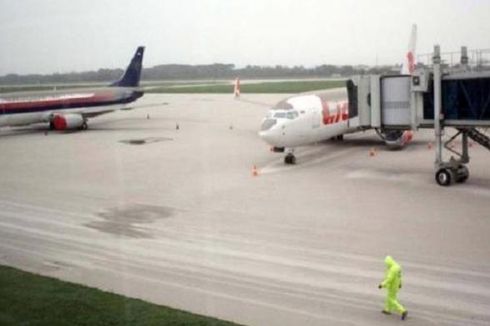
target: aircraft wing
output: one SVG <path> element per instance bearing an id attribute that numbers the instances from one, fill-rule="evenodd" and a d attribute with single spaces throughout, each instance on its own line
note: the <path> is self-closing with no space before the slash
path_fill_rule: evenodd
<path id="1" fill-rule="evenodd" d="M 168 103 L 166 102 L 161 102 L 159 103 L 152 103 L 137 105 L 133 105 L 127 106 L 127 105 L 120 107 L 109 106 L 104 109 L 100 109 L 100 107 L 95 111 L 87 110 L 83 110 L 79 113 L 85 118 L 92 118 L 101 115 L 109 113 L 120 110 L 123 111 L 128 111 L 136 109 L 147 108 L 168 105 Z"/>

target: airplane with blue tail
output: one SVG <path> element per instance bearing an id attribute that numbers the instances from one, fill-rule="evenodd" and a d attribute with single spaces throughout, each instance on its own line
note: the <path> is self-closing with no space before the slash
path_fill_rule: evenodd
<path id="1" fill-rule="evenodd" d="M 60 90 L 28 92 L 20 92 L 0 94 L 0 127 L 28 125 L 38 123 L 49 123 L 50 129 L 57 130 L 73 130 L 77 129 L 84 130 L 88 128 L 87 120 L 93 117 L 118 110 L 130 109 L 127 104 L 135 101 L 144 95 L 144 91 L 139 87 L 144 49 L 141 45 L 136 51 L 129 65 L 120 79 L 105 87 L 68 89 Z"/>

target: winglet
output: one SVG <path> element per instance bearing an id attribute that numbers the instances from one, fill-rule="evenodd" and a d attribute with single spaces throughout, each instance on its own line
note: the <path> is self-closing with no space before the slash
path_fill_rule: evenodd
<path id="1" fill-rule="evenodd" d="M 416 49 L 417 33 L 417 25 L 413 23 L 409 42 L 408 50 L 405 57 L 402 65 L 401 74 L 406 74 L 410 75 L 414 72 L 416 63 L 415 53 Z"/>
<path id="2" fill-rule="evenodd" d="M 145 47 L 141 46 L 137 48 L 137 49 L 131 61 L 121 78 L 117 81 L 111 84 L 111 86 L 120 87 L 138 87 L 140 79 L 142 67 L 142 63 L 144 51 Z"/>

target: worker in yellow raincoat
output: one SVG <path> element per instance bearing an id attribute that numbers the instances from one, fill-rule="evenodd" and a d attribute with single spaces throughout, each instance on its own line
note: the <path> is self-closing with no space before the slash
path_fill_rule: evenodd
<path id="1" fill-rule="evenodd" d="M 401 314 L 401 319 L 404 320 L 407 316 L 407 310 L 398 302 L 397 298 L 397 294 L 399 290 L 402 286 L 402 271 L 400 265 L 390 256 L 385 257 L 385 262 L 386 268 L 385 277 L 382 283 L 377 287 L 387 289 L 387 297 L 385 301 L 385 306 L 382 312 L 385 314 L 390 314 L 394 310 Z"/>

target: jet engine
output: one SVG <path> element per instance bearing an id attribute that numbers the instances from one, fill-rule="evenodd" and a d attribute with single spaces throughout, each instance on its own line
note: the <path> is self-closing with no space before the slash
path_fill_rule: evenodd
<path id="1" fill-rule="evenodd" d="M 411 141 L 413 137 L 413 132 L 410 130 L 399 130 L 381 129 L 383 130 L 375 129 L 378 135 L 385 143 L 389 149 L 395 150 L 400 149 L 405 145 Z"/>
<path id="2" fill-rule="evenodd" d="M 76 129 L 76 128 L 85 129 L 86 127 L 86 123 L 83 117 L 79 114 L 68 113 L 70 114 L 56 114 L 52 119 L 50 125 L 53 129 L 57 130 Z"/>

